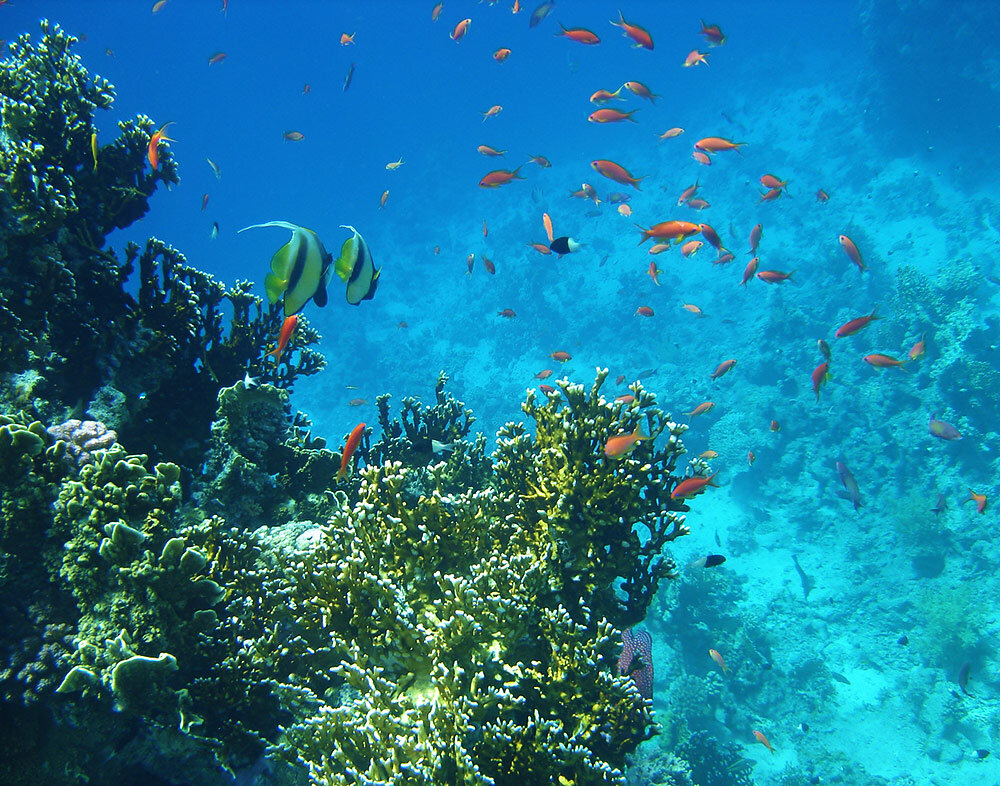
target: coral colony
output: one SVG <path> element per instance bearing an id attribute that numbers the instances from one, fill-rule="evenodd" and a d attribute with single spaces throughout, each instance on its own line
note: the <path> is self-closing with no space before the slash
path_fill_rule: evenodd
<path id="1" fill-rule="evenodd" d="M 468 441 L 473 415 L 438 382 L 433 406 L 405 398 L 400 419 L 390 419 L 389 397 L 378 399 L 380 435 L 362 427 L 354 454 L 330 449 L 288 405 L 294 380 L 323 369 L 317 334 L 301 319 L 278 362 L 266 358 L 283 320 L 279 305 L 265 306 L 244 281 L 228 287 L 186 264 L 180 253 L 154 238 L 126 249 L 122 260 L 103 247 L 107 233 L 141 218 L 157 185 L 177 182 L 176 163 L 162 130 L 144 116 L 119 123 L 119 138 L 96 145 L 94 114 L 112 107 L 114 88 L 85 70 L 67 33 L 43 20 L 40 36 L 21 35 L 0 67 L 4 133 L 0 146 L 0 240 L 7 253 L 0 274 L 0 458 L 1 576 L 0 681 L 7 724 L 30 724 L 35 731 L 5 751 L 5 766 L 17 781 L 38 780 L 37 761 L 45 761 L 45 783 L 124 782 L 128 773 L 171 770 L 182 760 L 186 782 L 229 783 L 227 771 L 282 763 L 315 783 L 622 784 L 626 756 L 654 734 L 650 634 L 630 630 L 643 619 L 660 581 L 677 573 L 662 547 L 685 532 L 686 501 L 670 494 L 684 476 L 708 474 L 704 461 L 683 462 L 682 431 L 637 382 L 627 402 L 603 397 L 604 369 L 590 388 L 562 380 L 540 401 L 530 392 L 522 408 L 531 425 L 508 423 L 491 457 L 482 435 Z M 608 437 L 641 431 L 651 437 L 614 459 L 602 451 Z"/>

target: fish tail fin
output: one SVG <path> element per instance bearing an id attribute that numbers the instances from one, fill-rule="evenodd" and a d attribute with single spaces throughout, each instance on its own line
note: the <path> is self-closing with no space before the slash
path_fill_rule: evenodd
<path id="1" fill-rule="evenodd" d="M 512 175 L 512 179 L 526 179 L 519 175 L 519 171 L 524 165 L 522 164 L 513 170 Z"/>

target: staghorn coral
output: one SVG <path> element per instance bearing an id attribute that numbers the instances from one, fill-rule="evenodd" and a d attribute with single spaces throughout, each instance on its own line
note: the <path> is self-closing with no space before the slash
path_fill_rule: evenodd
<path id="1" fill-rule="evenodd" d="M 501 429 L 494 463 L 500 489 L 517 496 L 524 525 L 536 538 L 536 548 L 555 563 L 549 590 L 570 610 L 585 602 L 597 617 L 604 616 L 625 628 L 642 619 L 661 579 L 672 575 L 676 565 L 661 553 L 664 544 L 688 532 L 682 513 L 690 508 L 680 500 L 671 500 L 670 492 L 680 478 L 673 473 L 684 450 L 679 438 L 686 428 L 655 407 L 656 398 L 637 382 L 629 388 L 636 399 L 631 403 L 608 402 L 599 393 L 609 371 L 600 368 L 589 392 L 581 385 L 558 381 L 566 401 L 552 395 L 540 406 L 531 390 L 522 409 L 537 422 L 533 438 L 522 424 L 509 424 Z M 607 458 L 602 450 L 609 437 L 633 431 L 642 424 L 651 438 L 620 459 Z M 652 441 L 666 433 L 666 443 L 656 449 Z M 705 466 L 699 462 L 695 467 L 700 472 Z"/>

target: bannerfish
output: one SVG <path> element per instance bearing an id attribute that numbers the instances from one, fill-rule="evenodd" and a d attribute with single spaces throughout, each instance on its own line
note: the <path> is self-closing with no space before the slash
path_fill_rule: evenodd
<path id="1" fill-rule="evenodd" d="M 285 316 L 298 313 L 311 298 L 319 308 L 325 306 L 328 298 L 326 289 L 329 283 L 333 260 L 314 231 L 285 221 L 271 221 L 249 226 L 238 232 L 254 228 L 274 227 L 285 228 L 292 232 L 292 238 L 273 255 L 270 266 L 271 270 L 265 278 L 265 289 L 269 302 L 273 304 L 283 298 L 283 308 Z"/>
<path id="2" fill-rule="evenodd" d="M 376 290 L 381 270 L 375 268 L 369 247 L 364 239 L 353 226 L 341 225 L 341 227 L 349 230 L 354 234 L 344 242 L 339 258 L 333 266 L 338 276 L 347 283 L 347 301 L 353 305 L 359 305 L 361 301 L 372 299 Z"/>

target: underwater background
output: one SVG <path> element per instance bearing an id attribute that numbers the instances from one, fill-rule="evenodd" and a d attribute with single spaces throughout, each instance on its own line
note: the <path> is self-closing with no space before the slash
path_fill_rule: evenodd
<path id="1" fill-rule="evenodd" d="M 3 460 L 2 782 L 271 783 L 1000 784 L 996 517 L 1000 470 L 1000 15 L 989 1 L 626 2 L 620 14 L 653 36 L 648 50 L 622 32 L 617 4 L 559 0 L 532 26 L 534 4 L 445 1 L 436 21 L 433 2 L 9 2 L 0 4 L 0 38 L 42 40 L 41 18 L 80 39 L 52 72 L 45 53 L 4 47 L 0 286 L 0 456 Z M 254 304 L 288 229 L 241 229 L 273 220 L 310 228 L 334 257 L 356 227 L 380 271 L 373 297 L 353 306 L 334 275 L 326 307 L 306 304 L 284 360 L 270 357 L 285 315 Z M 722 251 L 698 228 L 681 234 L 703 245 L 650 252 L 638 229 L 673 220 L 714 226 Z M 113 84 L 114 102 L 42 89 L 79 66 Z M 594 91 L 645 84 L 656 100 L 625 90 L 603 106 L 633 117 L 589 123 Z M 543 217 L 582 246 L 563 256 L 549 252 Z M 616 182 L 593 169 L 593 160 L 614 161 L 642 182 Z M 370 427 L 352 472 L 344 441 L 360 422 Z M 638 428 L 653 436 L 615 457 L 609 440 Z M 632 630 L 651 637 L 651 664 L 631 658 Z M 240 292 L 229 300 L 199 276 L 175 272 L 185 264 Z M 121 260 L 136 243 L 134 274 L 114 275 L 109 249 Z M 519 176 L 495 189 L 478 186 L 488 172 L 505 169 Z M 696 161 L 707 137 L 741 144 Z M 687 480 L 712 476 L 700 496 L 673 493 Z M 561 27 L 594 31 L 596 46 L 559 35 Z M 794 274 L 774 284 L 745 270 L 755 256 L 757 270 Z M 75 208 L 58 199 L 63 180 L 73 181 Z M 398 615 L 399 629 L 358 620 Z M 165 122 L 170 142 L 147 145 Z M 600 200 L 570 196 L 588 183 Z"/>

